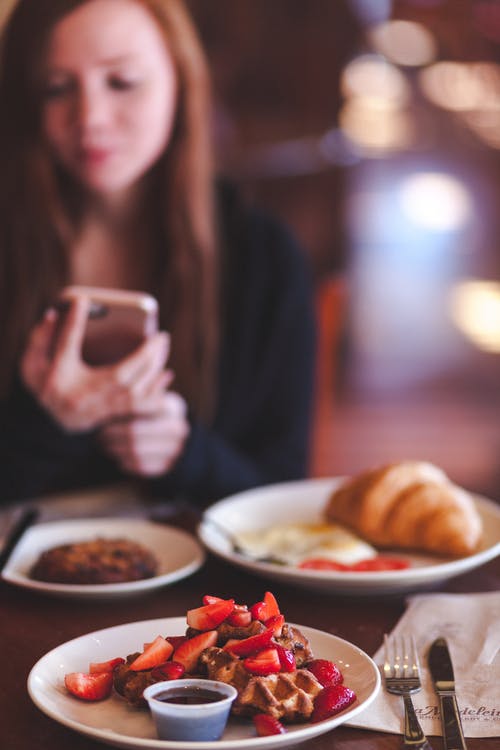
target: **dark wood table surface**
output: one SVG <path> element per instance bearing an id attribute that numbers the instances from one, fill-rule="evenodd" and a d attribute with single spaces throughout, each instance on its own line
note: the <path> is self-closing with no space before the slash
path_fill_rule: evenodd
<path id="1" fill-rule="evenodd" d="M 350 641 L 371 655 L 380 645 L 384 634 L 392 629 L 406 608 L 404 595 L 349 597 L 332 595 L 267 580 L 236 569 L 209 555 L 206 563 L 197 573 L 170 586 L 134 598 L 92 601 L 63 599 L 39 595 L 4 582 L 0 583 L 0 639 L 3 663 L 0 684 L 0 746 L 6 750 L 98 750 L 107 746 L 72 731 L 44 715 L 30 700 L 26 687 L 28 673 L 37 660 L 51 649 L 73 638 L 95 630 L 135 621 L 181 615 L 199 603 L 203 594 L 211 593 L 248 602 L 258 601 L 268 587 L 275 593 L 288 620 L 323 630 Z M 340 726 L 325 734 L 295 746 L 314 750 L 395 750 L 402 747 L 402 736 Z M 432 591 L 463 592 L 496 591 L 500 590 L 500 557 L 493 561 L 465 575 L 448 581 Z M 468 750 L 496 750 L 499 746 L 499 738 L 469 739 L 467 743 Z M 194 522 L 184 514 L 168 521 L 188 529 Z M 442 738 L 432 738 L 433 750 L 443 750 Z"/>

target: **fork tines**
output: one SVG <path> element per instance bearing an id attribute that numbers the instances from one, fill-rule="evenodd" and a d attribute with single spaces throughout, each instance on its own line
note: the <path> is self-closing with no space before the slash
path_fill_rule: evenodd
<path id="1" fill-rule="evenodd" d="M 404 680 L 419 681 L 419 668 L 416 645 L 413 636 L 396 636 L 389 638 L 386 634 L 384 637 L 384 645 L 385 659 L 383 668 L 385 678 L 395 680 Z"/>

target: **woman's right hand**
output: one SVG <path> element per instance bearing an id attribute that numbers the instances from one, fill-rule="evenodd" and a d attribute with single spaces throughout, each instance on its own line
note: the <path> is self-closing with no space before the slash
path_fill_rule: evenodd
<path id="1" fill-rule="evenodd" d="M 89 307 L 89 300 L 83 297 L 74 300 L 54 344 L 58 315 L 57 310 L 49 309 L 40 323 L 35 326 L 31 333 L 21 361 L 21 374 L 24 382 L 40 403 L 65 430 L 78 432 L 90 430 L 111 419 L 131 415 L 139 412 L 155 411 L 173 377 L 171 371 L 165 369 L 169 351 L 169 336 L 163 331 L 150 337 L 134 352 L 119 362 L 110 366 L 90 367 L 82 360 L 81 349 Z"/>

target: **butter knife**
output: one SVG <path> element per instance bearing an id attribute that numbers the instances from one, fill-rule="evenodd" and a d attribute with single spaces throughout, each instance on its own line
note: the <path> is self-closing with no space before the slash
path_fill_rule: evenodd
<path id="1" fill-rule="evenodd" d="M 435 690 L 439 698 L 444 745 L 445 750 L 466 750 L 466 746 L 456 698 L 455 689 L 454 673 L 451 659 L 446 640 L 438 637 L 431 646 L 428 656 L 428 662 Z"/>
<path id="2" fill-rule="evenodd" d="M 24 533 L 36 520 L 39 514 L 38 508 L 28 507 L 22 511 L 17 520 L 9 531 L 6 537 L 0 553 L 0 572 L 3 570 L 14 549 Z"/>

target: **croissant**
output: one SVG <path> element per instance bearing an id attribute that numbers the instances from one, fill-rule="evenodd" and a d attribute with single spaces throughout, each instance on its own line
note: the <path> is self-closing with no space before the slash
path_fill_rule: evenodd
<path id="1" fill-rule="evenodd" d="M 445 555 L 462 556 L 472 553 L 478 546 L 482 531 L 482 522 L 469 493 L 451 482 L 442 470 L 429 462 L 417 461 L 404 461 L 391 464 L 364 472 L 344 481 L 329 497 L 325 510 L 326 520 L 344 524 L 362 536 L 369 542 L 381 547 L 395 547 L 419 550 Z"/>

